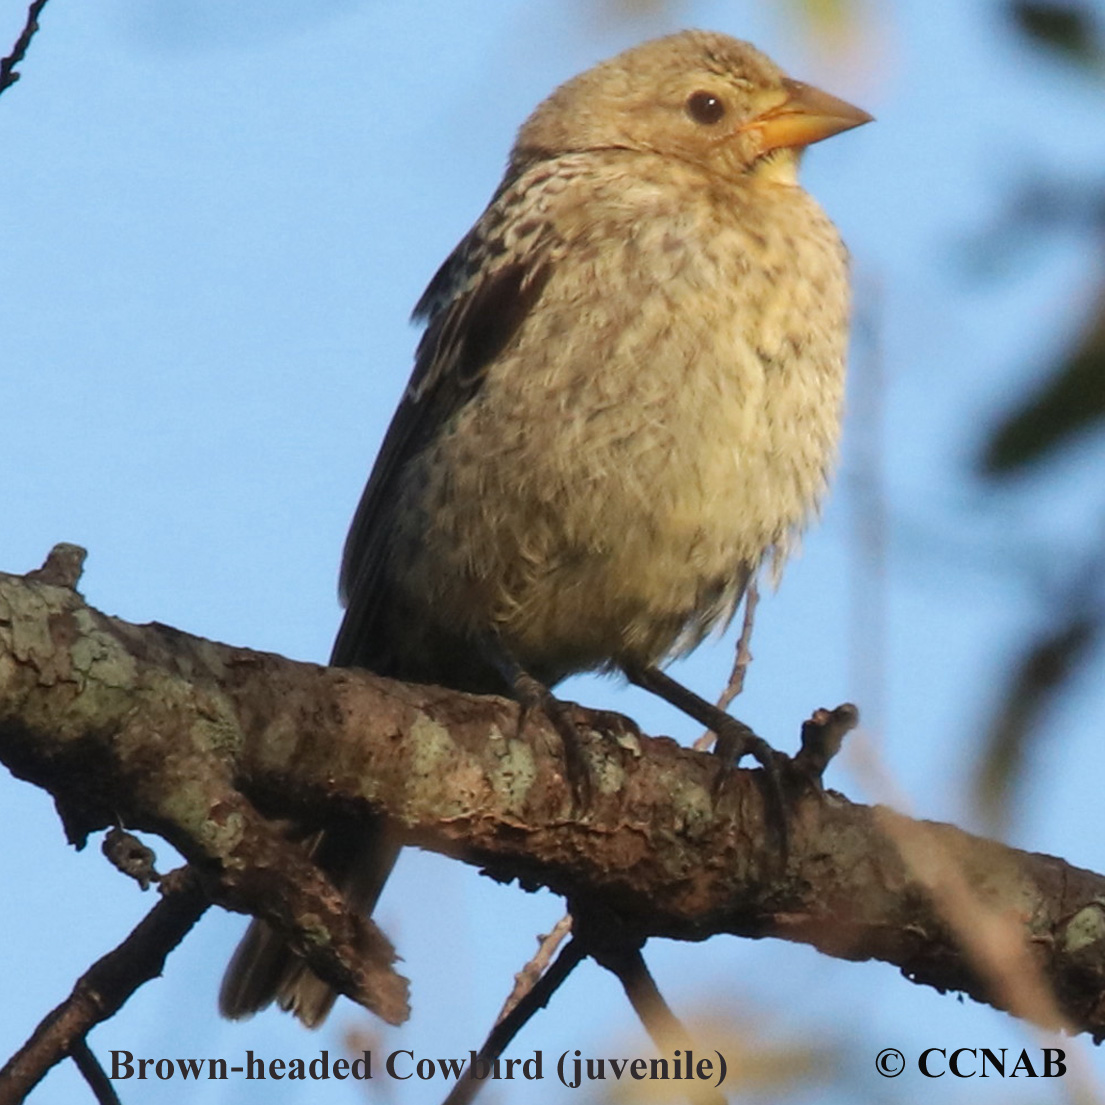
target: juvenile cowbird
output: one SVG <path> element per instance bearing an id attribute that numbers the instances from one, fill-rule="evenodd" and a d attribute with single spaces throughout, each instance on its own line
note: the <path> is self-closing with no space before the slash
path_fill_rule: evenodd
<path id="1" fill-rule="evenodd" d="M 802 148 L 871 119 L 861 110 L 788 77 L 752 45 L 715 33 L 688 31 L 635 47 L 566 82 L 535 110 L 519 132 L 502 182 L 484 213 L 434 276 L 413 314 L 426 324 L 409 385 L 386 435 L 347 539 L 341 572 L 346 611 L 331 662 L 473 692 L 518 693 L 587 670 L 617 671 L 664 694 L 674 686 L 657 666 L 690 650 L 734 613 L 749 579 L 766 560 L 778 561 L 818 505 L 834 458 L 840 420 L 848 310 L 846 253 L 829 219 L 796 182 Z M 254 922 L 226 977 L 220 1003 L 227 1016 L 244 1016 L 275 998 L 310 1025 L 320 1022 L 334 997 L 262 922 Z M 393 845 L 329 831 L 311 842 L 317 860 L 358 908 L 370 910 L 396 855 Z M 738 731 L 727 748 L 735 756 L 764 749 Z M 703 702 L 683 691 L 682 705 Z"/>

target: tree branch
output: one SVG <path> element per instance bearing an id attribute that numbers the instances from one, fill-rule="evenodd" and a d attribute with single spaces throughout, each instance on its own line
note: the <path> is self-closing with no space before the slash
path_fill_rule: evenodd
<path id="1" fill-rule="evenodd" d="M 478 1094 L 484 1083 L 484 1076 L 476 1072 L 489 1070 L 535 1013 L 546 1006 L 555 992 L 586 954 L 583 944 L 573 938 L 564 947 L 551 965 L 522 996 L 494 1025 L 476 1057 L 474 1063 L 470 1062 L 442 1105 L 468 1105 Z"/>
<path id="2" fill-rule="evenodd" d="M 96 1025 L 114 1015 L 136 989 L 145 982 L 160 975 L 167 955 L 175 948 L 210 904 L 198 880 L 186 868 L 165 880 L 163 897 L 123 943 L 96 962 L 78 981 L 70 995 L 41 1022 L 25 1045 L 0 1070 L 0 1105 L 18 1105 L 53 1066 L 68 1055 L 73 1057 L 101 1102 L 115 1100 L 112 1087 L 85 1043 L 87 1033 Z"/>
<path id="3" fill-rule="evenodd" d="M 88 1045 L 86 1039 L 82 1037 L 74 1042 L 70 1049 L 70 1054 L 92 1092 L 99 1105 L 122 1105 L 111 1082 Z"/>
<path id="4" fill-rule="evenodd" d="M 557 736 L 538 716 L 527 717 L 522 735 L 516 704 L 302 663 L 198 639 L 162 625 L 135 626 L 90 609 L 72 588 L 38 579 L 0 575 L 0 759 L 16 774 L 54 795 L 71 842 L 114 824 L 161 834 L 195 865 L 213 902 L 257 915 L 282 928 L 320 974 L 350 996 L 399 1020 L 406 1008 L 398 983 L 388 992 L 390 950 L 362 919 L 349 915 L 333 886 L 264 817 L 292 818 L 308 824 L 385 814 L 409 842 L 482 866 L 495 878 L 548 887 L 572 901 L 600 902 L 639 936 L 699 940 L 721 933 L 802 941 L 838 958 L 892 962 L 911 980 L 1002 1006 L 992 973 L 977 970 L 930 896 L 933 866 L 920 877 L 880 826 L 880 812 L 810 786 L 793 795 L 785 863 L 765 844 L 764 803 L 756 772 L 735 772 L 716 803 L 711 799 L 719 761 L 663 738 L 609 739 L 582 726 L 583 752 L 595 784 L 592 805 L 575 818 Z M 979 911 L 1014 918 L 1026 948 L 1072 1026 L 1105 1037 L 1105 879 L 1051 857 L 1018 851 L 937 823 L 908 822 L 914 845 L 970 888 Z"/>
<path id="5" fill-rule="evenodd" d="M 23 61 L 32 39 L 39 28 L 38 19 L 48 0 L 33 0 L 28 9 L 24 26 L 10 53 L 0 59 L 0 93 L 20 79 L 20 73 L 14 68 Z"/>

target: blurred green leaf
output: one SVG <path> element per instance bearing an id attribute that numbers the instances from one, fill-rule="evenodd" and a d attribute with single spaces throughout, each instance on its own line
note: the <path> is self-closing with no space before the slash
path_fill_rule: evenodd
<path id="1" fill-rule="evenodd" d="M 1043 461 L 1075 435 L 1089 430 L 1105 418 L 1105 288 L 1094 316 L 1082 338 L 1069 357 L 1029 400 L 997 427 L 986 444 L 981 463 L 984 474 L 993 477 L 1006 476 Z"/>
<path id="2" fill-rule="evenodd" d="M 1037 0 L 1011 0 L 1007 8 L 1015 26 L 1035 44 L 1052 51 L 1067 60 L 1084 66 L 1097 65 L 1102 61 L 1102 49 L 1096 13 L 1084 5 L 1073 3 L 1050 3 Z"/>
<path id="3" fill-rule="evenodd" d="M 1067 618 L 1029 643 L 1014 669 L 1002 702 L 990 727 L 976 781 L 976 802 L 991 832 L 1001 836 L 1007 816 L 1011 795 L 1022 775 L 1029 750 L 1039 739 L 1045 714 L 1069 683 L 1074 672 L 1087 661 L 1105 631 L 1105 619 L 1099 609 L 1087 609 L 1084 603 L 1076 603 L 1069 609 Z"/>
<path id="4" fill-rule="evenodd" d="M 840 33 L 850 27 L 858 16 L 856 0 L 792 0 L 793 5 L 809 25 L 809 29 L 814 32 Z"/>

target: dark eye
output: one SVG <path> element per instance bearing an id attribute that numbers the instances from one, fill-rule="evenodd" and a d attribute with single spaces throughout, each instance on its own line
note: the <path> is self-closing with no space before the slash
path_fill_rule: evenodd
<path id="1" fill-rule="evenodd" d="M 724 116 L 726 112 L 725 103 L 715 94 L 705 91 L 696 91 L 689 96 L 686 102 L 686 110 L 690 117 L 696 122 L 703 125 L 713 125 L 719 122 Z"/>

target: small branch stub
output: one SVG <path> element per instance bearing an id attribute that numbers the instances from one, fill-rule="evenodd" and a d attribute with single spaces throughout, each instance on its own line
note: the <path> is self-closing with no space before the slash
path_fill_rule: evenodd
<path id="1" fill-rule="evenodd" d="M 847 734 L 859 725 L 859 712 L 857 707 L 849 702 L 832 709 L 820 708 L 802 725 L 800 750 L 795 756 L 792 765 L 795 771 L 819 787 L 826 767 L 840 750 Z"/>
<path id="2" fill-rule="evenodd" d="M 25 578 L 30 582 L 62 587 L 75 591 L 83 571 L 83 566 L 87 556 L 86 550 L 79 546 L 67 543 L 59 543 L 53 547 L 41 567 L 28 573 Z"/>

